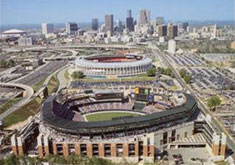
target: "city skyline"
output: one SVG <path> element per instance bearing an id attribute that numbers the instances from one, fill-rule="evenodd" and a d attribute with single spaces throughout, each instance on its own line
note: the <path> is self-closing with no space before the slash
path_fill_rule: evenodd
<path id="1" fill-rule="evenodd" d="M 156 2 L 152 0 L 148 0 L 148 3 L 141 1 L 135 2 L 132 0 L 126 2 L 122 0 L 117 2 L 111 2 L 108 8 L 107 5 L 108 0 L 101 0 L 96 3 L 93 1 L 88 2 L 78 1 L 71 0 L 69 4 L 62 0 L 53 1 L 53 2 L 42 0 L 37 0 L 32 2 L 28 0 L 19 1 L 13 0 L 8 1 L 4 0 L 1 3 L 2 12 L 1 10 L 1 25 L 14 24 L 36 24 L 44 22 L 55 23 L 59 23 L 71 21 L 76 22 L 90 22 L 93 17 L 99 18 L 100 22 L 104 22 L 104 14 L 114 14 L 114 20 L 119 19 L 124 21 L 126 18 L 126 11 L 131 8 L 132 14 L 135 20 L 138 19 L 140 9 L 147 9 L 151 11 L 151 20 L 155 20 L 155 18 L 159 16 L 163 16 L 167 20 L 177 21 L 182 20 L 199 20 L 203 21 L 208 20 L 234 20 L 233 7 L 233 1 L 224 3 L 225 2 L 218 0 L 213 0 L 201 1 L 190 2 L 185 0 L 181 0 L 176 2 L 171 0 L 161 0 Z"/>

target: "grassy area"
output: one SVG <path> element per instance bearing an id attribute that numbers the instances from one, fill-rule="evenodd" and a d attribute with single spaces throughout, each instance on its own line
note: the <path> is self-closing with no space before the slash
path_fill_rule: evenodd
<path id="1" fill-rule="evenodd" d="M 129 116 L 136 117 L 140 115 L 138 114 L 137 114 L 126 112 L 103 112 L 105 113 L 101 113 L 86 115 L 86 119 L 91 122 L 92 121 L 101 121 L 112 120 L 112 118 L 120 117 Z"/>
<path id="2" fill-rule="evenodd" d="M 170 90 L 175 91 L 180 89 L 176 86 L 172 86 L 171 85 Z"/>
<path id="3" fill-rule="evenodd" d="M 14 98 L 10 100 L 4 104 L 0 107 L 0 114 L 4 113 L 6 111 L 21 100 L 23 98 Z"/>
<path id="4" fill-rule="evenodd" d="M 215 162 L 216 165 L 226 165 L 228 164 L 224 161 L 218 161 L 220 162 Z"/>
<path id="5" fill-rule="evenodd" d="M 50 95 L 58 88 L 59 84 L 57 76 L 57 74 L 53 76 L 52 77 L 48 83 L 48 87 L 47 85 L 48 90 L 48 94 Z"/>
<path id="6" fill-rule="evenodd" d="M 66 70 L 64 75 L 66 80 L 70 81 L 68 80 L 70 80 L 70 75 L 68 71 L 69 70 Z"/>
<path id="7" fill-rule="evenodd" d="M 19 122 L 21 122 L 27 120 L 29 116 L 35 115 L 37 113 L 40 106 L 42 102 L 43 101 L 39 98 L 37 98 L 33 100 L 24 106 L 20 108 L 6 117 L 5 117 L 3 121 L 4 127 L 8 127 Z"/>
<path id="8" fill-rule="evenodd" d="M 35 91 L 39 90 L 42 86 L 44 82 L 46 79 L 44 79 L 42 80 L 37 83 L 32 87 Z"/>

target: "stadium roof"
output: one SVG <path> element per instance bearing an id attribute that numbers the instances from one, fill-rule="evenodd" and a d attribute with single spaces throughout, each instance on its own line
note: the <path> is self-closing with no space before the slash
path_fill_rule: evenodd
<path id="1" fill-rule="evenodd" d="M 23 34 L 27 32 L 20 30 L 16 29 L 13 29 L 5 31 L 4 30 L 3 34 Z"/>
<path id="2" fill-rule="evenodd" d="M 75 64 L 80 67 L 89 68 L 123 68 L 136 67 L 144 65 L 148 65 L 152 63 L 152 59 L 148 58 L 144 58 L 140 60 L 131 62 L 116 62 L 110 63 L 100 62 L 96 62 L 88 60 L 87 60 L 84 58 L 78 58 L 75 60 Z"/>
<path id="3" fill-rule="evenodd" d="M 94 90 L 94 93 L 97 94 L 108 94 L 113 93 L 111 94 L 116 93 L 123 93 L 123 92 L 115 90 Z"/>

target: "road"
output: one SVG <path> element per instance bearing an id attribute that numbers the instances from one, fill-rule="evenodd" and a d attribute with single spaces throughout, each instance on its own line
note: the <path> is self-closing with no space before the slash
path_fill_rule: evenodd
<path id="1" fill-rule="evenodd" d="M 59 75 L 58 77 L 60 84 L 59 90 L 60 89 L 67 86 L 67 81 L 64 77 L 65 70 L 64 69 L 68 66 L 64 66 L 47 77 L 42 86 L 34 95 L 34 90 L 30 87 L 26 85 L 17 83 L 17 81 L 19 81 L 27 77 L 46 66 L 46 64 L 39 67 L 35 70 L 28 74 L 20 78 L 7 83 L 0 83 L 0 86 L 15 87 L 21 88 L 22 89 L 26 91 L 26 96 L 21 100 L 6 111 L 0 115 L 0 120 L 2 120 L 7 116 L 15 111 L 21 107 L 25 105 L 31 101 L 41 93 L 47 85 L 49 82 L 52 76 L 61 71 L 63 71 L 63 73 L 60 73 L 60 77 Z M 72 56 L 76 56 L 77 55 L 77 51 L 67 49 L 63 51 L 68 51 L 72 53 Z M 51 58 L 55 57 L 53 56 L 49 57 Z"/>
<path id="2" fill-rule="evenodd" d="M 210 112 L 202 101 L 195 95 L 193 90 L 189 87 L 181 77 L 176 69 L 169 61 L 163 53 L 156 47 L 154 47 L 152 46 L 151 48 L 156 51 L 157 50 L 156 54 L 157 53 L 159 53 L 161 57 L 168 66 L 170 68 L 171 68 L 174 73 L 176 77 L 176 78 L 181 85 L 183 87 L 191 93 L 195 98 L 198 103 L 199 107 L 202 111 L 204 114 L 208 114 L 210 115 L 212 120 L 211 119 L 212 124 L 215 128 L 221 132 L 225 133 L 226 136 L 227 134 L 227 144 L 234 152 L 235 150 L 235 142 L 233 138 L 231 136 L 218 120 L 217 118 L 213 116 L 211 112 Z M 235 153 L 231 156 L 235 159 Z"/>
<path id="3" fill-rule="evenodd" d="M 57 93 L 62 89 L 66 87 L 67 87 L 68 83 L 67 79 L 65 77 L 65 73 L 67 69 L 67 66 L 65 66 L 64 69 L 63 69 L 59 72 L 57 76 L 59 82 L 59 86 L 57 92 Z"/>
<path id="4" fill-rule="evenodd" d="M 11 113 L 12 113 L 18 109 L 19 107 L 23 106 L 31 101 L 31 99 L 34 93 L 34 90 L 30 87 L 26 85 L 13 83 L 0 83 L 0 86 L 13 87 L 21 88 L 22 89 L 26 91 L 26 96 L 21 100 L 9 109 L 0 115 L 0 120 L 1 120 L 7 116 Z"/>
<path id="5" fill-rule="evenodd" d="M 44 89 L 47 85 L 54 74 L 55 74 L 63 69 L 64 69 L 64 67 L 59 70 L 53 73 L 49 76 L 47 77 L 42 86 L 34 95 L 34 90 L 30 87 L 26 85 L 22 84 L 14 83 L 0 83 L 0 86 L 13 87 L 17 87 L 22 89 L 26 91 L 26 96 L 21 100 L 6 111 L 0 115 L 0 120 L 2 120 L 7 116 L 17 110 L 21 107 L 27 104 L 40 94 Z"/>

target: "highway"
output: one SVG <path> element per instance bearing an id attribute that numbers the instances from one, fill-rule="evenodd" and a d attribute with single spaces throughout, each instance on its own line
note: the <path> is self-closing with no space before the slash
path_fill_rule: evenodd
<path id="1" fill-rule="evenodd" d="M 227 144 L 234 152 L 235 150 L 235 142 L 234 140 L 231 136 L 218 120 L 217 118 L 213 116 L 211 112 L 210 112 L 202 101 L 195 95 L 193 90 L 189 87 L 181 77 L 176 69 L 169 61 L 163 53 L 156 47 L 151 46 L 152 49 L 155 50 L 155 53 L 159 53 L 161 57 L 168 66 L 170 68 L 171 68 L 174 73 L 176 77 L 176 78 L 181 85 L 183 87 L 191 93 L 195 98 L 198 103 L 200 109 L 204 114 L 208 114 L 210 115 L 212 120 L 211 119 L 212 124 L 216 129 L 217 130 L 226 134 L 227 136 Z M 231 156 L 235 159 L 235 153 Z"/>
<path id="2" fill-rule="evenodd" d="M 67 79 L 65 78 L 65 74 L 67 67 L 66 65 L 61 71 L 60 70 L 57 76 L 59 82 L 59 86 L 57 92 L 57 93 L 62 89 L 66 87 L 67 87 L 68 83 Z"/>
<path id="3" fill-rule="evenodd" d="M 2 120 L 7 116 L 15 111 L 21 107 L 27 104 L 40 94 L 42 92 L 49 82 L 52 76 L 59 72 L 60 72 L 59 76 L 58 77 L 60 85 L 58 91 L 63 88 L 67 86 L 67 81 L 64 76 L 65 71 L 65 67 L 67 67 L 67 65 L 54 72 L 46 78 L 41 88 L 34 94 L 34 90 L 29 86 L 23 84 L 17 83 L 19 81 L 34 74 L 37 70 L 38 71 L 46 66 L 47 65 L 42 65 L 35 70 L 28 74 L 20 78 L 7 83 L 0 83 L 0 86 L 13 87 L 15 87 L 23 89 L 25 92 L 26 90 L 26 96 L 21 100 L 6 111 L 0 115 L 0 120 Z M 77 52 L 73 50 L 65 49 L 62 50 L 71 52 L 73 57 L 77 56 Z M 49 58 L 53 58 L 55 56 L 53 56 Z"/>
<path id="4" fill-rule="evenodd" d="M 23 89 L 25 92 L 26 90 L 26 96 L 21 100 L 9 109 L 0 115 L 0 120 L 1 120 L 18 109 L 19 107 L 23 106 L 31 101 L 31 99 L 34 93 L 34 90 L 30 87 L 26 85 L 13 83 L 0 83 L 0 86 L 11 87 L 15 87 Z"/>
<path id="5" fill-rule="evenodd" d="M 0 83 L 0 86 L 11 87 L 15 87 L 23 89 L 25 92 L 26 90 L 26 96 L 21 100 L 13 106 L 6 111 L 0 115 L 0 120 L 2 120 L 7 116 L 17 110 L 21 107 L 25 105 L 31 101 L 41 93 L 47 85 L 54 74 L 55 74 L 63 69 L 64 69 L 64 67 L 62 68 L 48 76 L 44 82 L 41 88 L 34 94 L 34 90 L 29 86 L 23 84 L 13 83 Z M 66 82 L 67 84 L 67 81 Z"/>

